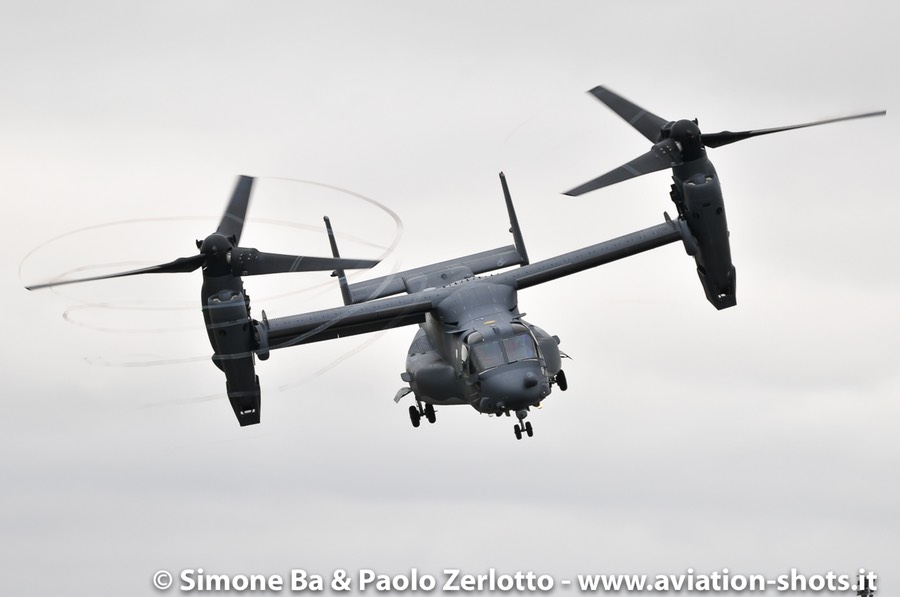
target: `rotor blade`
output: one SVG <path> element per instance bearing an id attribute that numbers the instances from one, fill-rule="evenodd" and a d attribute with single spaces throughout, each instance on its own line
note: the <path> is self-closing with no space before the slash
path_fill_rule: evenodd
<path id="1" fill-rule="evenodd" d="M 667 139 L 654 145 L 650 151 L 627 163 L 582 185 L 563 193 L 570 196 L 578 196 L 588 192 L 626 180 L 649 173 L 666 169 L 681 164 L 681 156 L 676 144 L 672 139 Z"/>
<path id="2" fill-rule="evenodd" d="M 661 129 L 669 122 L 645 110 L 620 96 L 603 86 L 598 86 L 588 91 L 616 113 L 653 143 L 658 142 Z"/>
<path id="3" fill-rule="evenodd" d="M 858 119 L 886 115 L 886 111 L 873 112 L 818 121 L 802 124 L 775 128 L 752 130 L 739 132 L 723 131 L 718 133 L 706 134 L 701 135 L 703 142 L 706 147 L 716 148 L 752 137 L 785 131 L 804 128 L 848 120 Z"/>
<path id="4" fill-rule="evenodd" d="M 217 233 L 227 236 L 235 235 L 235 245 L 239 242 L 249 202 L 252 187 L 254 178 L 246 176 L 240 176 L 234 190 L 228 206 L 218 226 Z"/>
<path id="5" fill-rule="evenodd" d="M 152 273 L 182 273 L 191 272 L 202 266 L 207 256 L 201 254 L 189 257 L 183 257 L 167 263 L 129 271 L 71 280 L 66 280 L 51 282 L 25 287 L 29 290 L 33 290 L 76 283 L 131 276 Z"/>
<path id="6" fill-rule="evenodd" d="M 337 258 L 332 258 L 286 255 L 261 252 L 255 249 L 236 248 L 231 251 L 231 262 L 232 272 L 236 275 L 254 275 L 309 271 L 329 271 L 339 269 L 361 269 L 374 267 L 380 261 Z"/>

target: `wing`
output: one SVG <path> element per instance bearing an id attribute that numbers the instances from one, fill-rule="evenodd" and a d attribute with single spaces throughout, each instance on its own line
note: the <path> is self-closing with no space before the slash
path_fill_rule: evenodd
<path id="1" fill-rule="evenodd" d="M 490 282 L 510 285 L 517 289 L 522 289 L 573 274 L 678 241 L 689 243 L 690 234 L 681 220 L 668 220 L 661 224 L 577 250 L 492 276 Z"/>
<path id="2" fill-rule="evenodd" d="M 424 322 L 427 313 L 435 309 L 438 303 L 449 295 L 452 289 L 438 288 L 432 290 L 396 297 L 327 309 L 318 311 L 266 320 L 260 323 L 261 329 L 265 333 L 268 349 L 276 349 L 337 338 L 385 330 Z"/>

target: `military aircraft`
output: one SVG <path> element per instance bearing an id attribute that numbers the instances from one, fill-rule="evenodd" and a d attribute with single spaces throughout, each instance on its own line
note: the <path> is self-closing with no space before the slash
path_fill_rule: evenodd
<path id="1" fill-rule="evenodd" d="M 414 402 L 408 410 L 412 426 L 419 427 L 423 417 L 432 424 L 436 421 L 435 406 L 469 405 L 482 414 L 516 416 L 515 437 L 533 436 L 533 426 L 525 417 L 551 394 L 552 388 L 567 389 L 559 338 L 526 321 L 519 309 L 518 291 L 679 241 L 693 258 L 708 300 L 719 310 L 736 305 L 735 280 L 720 184 L 705 149 L 760 135 L 839 121 L 886 114 L 877 112 L 772 129 L 702 134 L 695 120 L 667 121 L 644 110 L 601 86 L 589 91 L 655 144 L 648 153 L 567 193 L 580 194 L 647 173 L 672 167 L 673 173 L 672 197 L 679 217 L 635 232 L 531 264 L 504 174 L 499 174 L 514 244 L 350 284 L 343 270 L 375 266 L 373 261 L 341 258 L 329 218 L 324 218 L 333 257 L 323 258 L 271 254 L 238 246 L 254 179 L 241 176 L 216 232 L 197 242 L 199 254 L 147 268 L 77 280 L 56 281 L 28 287 L 34 289 L 63 284 L 149 273 L 190 272 L 202 268 L 201 304 L 215 364 L 225 373 L 227 394 L 240 426 L 260 423 L 261 392 L 254 359 L 267 360 L 272 350 L 415 324 L 419 326 L 408 351 L 402 387 L 395 395 L 395 402 L 412 393 Z M 249 297 L 243 287 L 242 276 L 312 270 L 333 270 L 343 298 L 343 306 L 269 319 L 263 310 L 259 320 L 251 318 Z"/>

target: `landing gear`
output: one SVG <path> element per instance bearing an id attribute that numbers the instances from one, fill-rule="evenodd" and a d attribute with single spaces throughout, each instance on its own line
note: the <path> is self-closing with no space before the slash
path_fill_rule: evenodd
<path id="1" fill-rule="evenodd" d="M 416 404 L 409 407 L 409 414 L 412 425 L 417 428 L 420 426 L 422 417 L 424 416 L 428 422 L 432 424 L 436 422 L 436 413 L 433 405 L 429 403 L 422 407 L 421 402 L 417 402 Z"/>
<path id="2" fill-rule="evenodd" d="M 517 423 L 514 427 L 514 433 L 518 441 L 522 439 L 523 432 L 529 437 L 533 437 L 533 429 L 530 421 L 526 421 L 521 425 Z"/>
<path id="3" fill-rule="evenodd" d="M 564 371 L 560 370 L 553 379 L 558 386 L 561 391 L 566 391 L 568 387 L 566 377 Z"/>
<path id="4" fill-rule="evenodd" d="M 533 437 L 533 430 L 531 422 L 523 420 L 527 417 L 528 410 L 523 409 L 516 412 L 516 415 L 519 421 L 514 427 L 514 432 L 517 440 L 522 440 L 523 433 L 529 437 Z"/>

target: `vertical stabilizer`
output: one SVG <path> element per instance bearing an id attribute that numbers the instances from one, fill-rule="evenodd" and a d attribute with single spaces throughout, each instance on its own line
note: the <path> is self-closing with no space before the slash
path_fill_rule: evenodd
<path id="1" fill-rule="evenodd" d="M 338 278 L 340 288 L 343 300 L 345 305 L 350 305 L 353 303 L 349 287 L 347 281 L 345 273 L 343 269 L 335 269 L 332 275 Z M 335 236 L 328 216 L 325 216 L 324 219 L 331 248 L 332 254 L 334 258 L 340 258 Z"/>
<path id="2" fill-rule="evenodd" d="M 513 203 L 504 172 L 499 174 L 503 190 L 510 222 L 510 231 L 513 235 L 516 249 L 522 259 L 521 264 L 523 266 L 529 264 L 529 260 Z"/>

